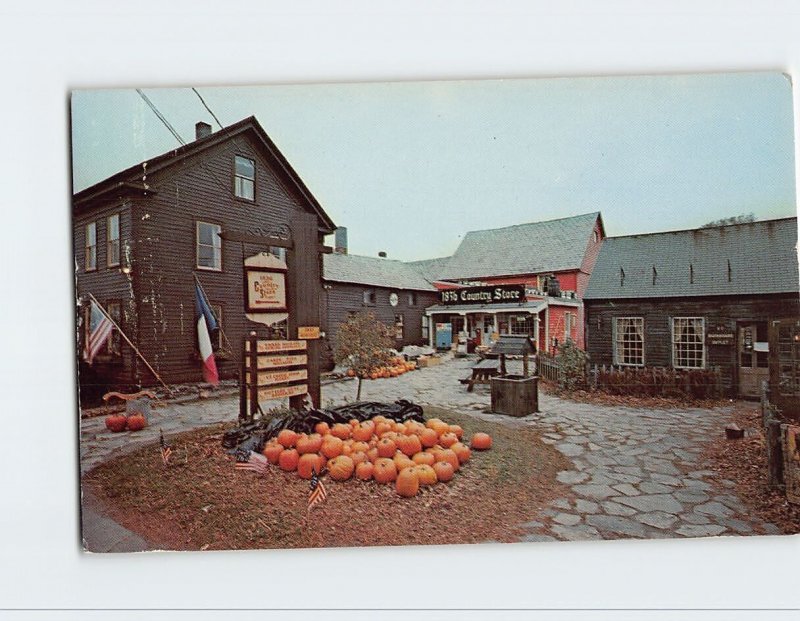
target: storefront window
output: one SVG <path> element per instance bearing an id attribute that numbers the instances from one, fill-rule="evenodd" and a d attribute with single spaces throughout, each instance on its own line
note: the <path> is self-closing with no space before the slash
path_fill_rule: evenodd
<path id="1" fill-rule="evenodd" d="M 680 368 L 703 368 L 705 360 L 704 319 L 697 317 L 675 317 L 673 321 L 673 366 Z"/>
<path id="2" fill-rule="evenodd" d="M 524 315 L 513 315 L 509 318 L 510 334 L 518 335 L 533 336 L 533 322 L 532 317 L 529 313 Z"/>

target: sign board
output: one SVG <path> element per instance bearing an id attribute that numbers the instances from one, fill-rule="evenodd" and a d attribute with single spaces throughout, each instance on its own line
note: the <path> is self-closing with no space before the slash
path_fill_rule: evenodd
<path id="1" fill-rule="evenodd" d="M 257 345 L 257 353 L 271 353 L 303 350 L 307 350 L 307 343 L 303 340 L 258 340 Z M 251 352 L 251 345 L 250 341 L 246 341 L 246 351 Z"/>
<path id="2" fill-rule="evenodd" d="M 257 366 L 258 370 L 264 370 L 278 368 L 297 366 L 304 366 L 308 364 L 307 355 L 303 354 L 299 354 L 295 355 L 271 356 L 261 356 Z"/>
<path id="3" fill-rule="evenodd" d="M 245 276 L 247 288 L 246 301 L 246 312 L 251 313 L 271 313 L 287 311 L 286 294 L 286 270 L 278 268 L 265 267 L 245 266 Z"/>
<path id="4" fill-rule="evenodd" d="M 298 339 L 302 339 L 311 340 L 320 338 L 320 326 L 298 326 Z"/>
<path id="5" fill-rule="evenodd" d="M 440 303 L 444 305 L 475 304 L 521 303 L 525 302 L 525 285 L 497 285 L 493 286 L 467 287 L 440 291 Z"/>
<path id="6" fill-rule="evenodd" d="M 297 369 L 295 370 L 267 371 L 260 371 L 256 374 L 257 384 L 259 387 L 290 383 L 296 381 L 307 380 L 308 374 L 307 369 Z M 252 383 L 252 373 L 247 373 L 247 381 Z"/>
<path id="7" fill-rule="evenodd" d="M 308 387 L 305 383 L 300 385 L 290 386 L 283 386 L 271 388 L 258 389 L 258 400 L 272 400 L 305 395 L 308 391 Z"/>

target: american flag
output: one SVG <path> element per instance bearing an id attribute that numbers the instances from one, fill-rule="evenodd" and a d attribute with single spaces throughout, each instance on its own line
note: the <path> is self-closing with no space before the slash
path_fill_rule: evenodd
<path id="1" fill-rule="evenodd" d="M 86 361 L 91 365 L 94 358 L 103 346 L 109 337 L 113 329 L 113 324 L 104 311 L 103 312 L 93 299 L 90 308 L 89 331 L 87 336 L 83 354 Z"/>
<path id="2" fill-rule="evenodd" d="M 235 468 L 241 470 L 250 470 L 262 475 L 267 473 L 269 463 L 266 457 L 252 451 L 238 450 L 236 453 L 236 459 Z"/>
<path id="3" fill-rule="evenodd" d="M 161 456 L 164 466 L 168 466 L 170 458 L 172 453 L 172 447 L 165 442 L 162 429 L 160 431 L 160 452 Z"/>
<path id="4" fill-rule="evenodd" d="M 324 485 L 315 471 L 314 470 L 310 483 L 310 494 L 309 494 L 307 511 L 309 511 L 317 504 L 321 503 L 326 499 L 327 495 Z"/>

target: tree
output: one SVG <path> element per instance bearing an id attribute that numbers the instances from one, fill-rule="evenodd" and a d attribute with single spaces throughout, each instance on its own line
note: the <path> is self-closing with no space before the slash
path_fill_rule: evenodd
<path id="1" fill-rule="evenodd" d="M 363 378 L 368 376 L 374 370 L 387 364 L 391 359 L 389 351 L 393 344 L 392 334 L 388 326 L 378 320 L 371 311 L 362 311 L 350 316 L 345 322 L 340 325 L 336 334 L 334 346 L 334 358 L 337 364 L 342 364 L 353 370 L 358 380 L 357 394 L 356 399 L 360 401 Z"/>
<path id="2" fill-rule="evenodd" d="M 722 226 L 755 222 L 755 216 L 752 212 L 748 214 L 742 214 L 709 222 L 702 226 L 701 228 L 709 228 Z"/>

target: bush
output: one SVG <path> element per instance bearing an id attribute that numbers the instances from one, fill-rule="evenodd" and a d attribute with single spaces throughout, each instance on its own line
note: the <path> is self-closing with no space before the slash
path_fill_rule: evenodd
<path id="1" fill-rule="evenodd" d="M 587 354 L 576 346 L 571 340 L 567 341 L 559 345 L 556 357 L 556 360 L 559 366 L 559 387 L 566 390 L 574 390 L 581 389 L 586 387 L 586 380 L 585 371 L 588 358 Z"/>

